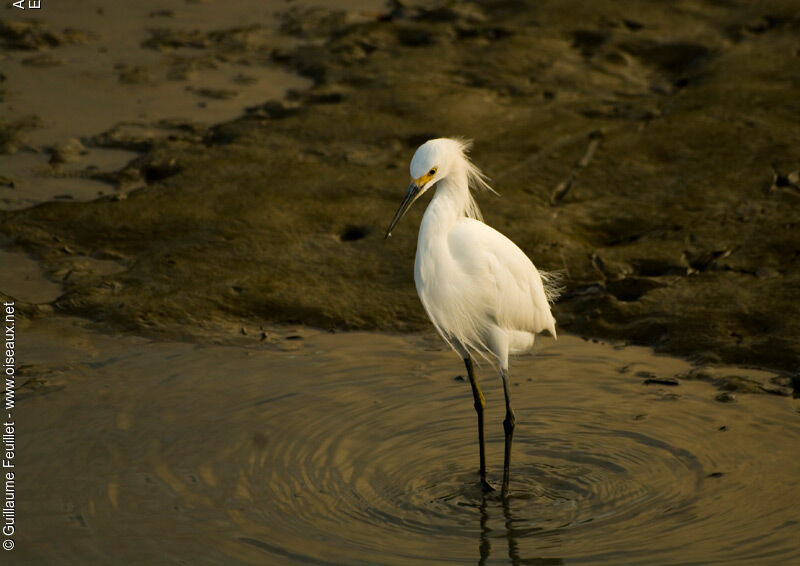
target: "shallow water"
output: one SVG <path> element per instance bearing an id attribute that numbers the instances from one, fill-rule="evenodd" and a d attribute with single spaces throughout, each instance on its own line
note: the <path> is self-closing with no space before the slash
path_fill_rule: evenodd
<path id="1" fill-rule="evenodd" d="M 18 300 L 34 304 L 48 303 L 58 298 L 63 291 L 61 286 L 45 277 L 43 269 L 35 260 L 23 253 L 8 251 L 0 249 L 0 287 L 1 291 Z"/>
<path id="2" fill-rule="evenodd" d="M 110 563 L 395 564 L 722 563 L 787 563 L 800 560 L 797 479 L 799 472 L 800 402 L 768 395 L 742 395 L 733 403 L 714 402 L 717 391 L 706 383 L 682 381 L 679 387 L 643 386 L 640 370 L 666 377 L 687 369 L 685 361 L 653 355 L 648 349 L 587 342 L 571 336 L 541 341 L 536 356 L 520 358 L 512 365 L 513 401 L 519 421 L 514 441 L 511 496 L 505 505 L 495 493 L 484 497 L 477 487 L 476 425 L 469 384 L 459 378 L 462 363 L 433 337 L 358 333 L 329 334 L 303 329 L 274 333 L 258 345 L 196 345 L 96 334 L 74 320 L 53 318 L 18 327 L 19 354 L 37 387 L 23 387 L 18 407 L 19 501 L 17 560 L 42 563 Z M 487 449 L 489 481 L 498 482 L 502 473 L 502 387 L 487 363 L 478 370 L 487 399 Z"/>

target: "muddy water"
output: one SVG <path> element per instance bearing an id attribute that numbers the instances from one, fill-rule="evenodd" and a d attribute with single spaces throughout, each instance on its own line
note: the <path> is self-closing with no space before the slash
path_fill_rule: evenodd
<path id="1" fill-rule="evenodd" d="M 639 371 L 666 377 L 687 369 L 687 363 L 635 347 L 617 348 L 568 336 L 540 343 L 536 356 L 519 359 L 513 366 L 513 398 L 518 417 L 510 500 L 505 504 L 494 494 L 484 497 L 476 487 L 477 449 L 472 398 L 458 359 L 429 337 L 359 333 L 329 334 L 304 329 L 275 332 L 257 346 L 151 342 L 141 338 L 100 336 L 72 319 L 50 318 L 19 328 L 19 357 L 31 365 L 24 372 L 33 381 L 20 390 L 18 454 L 27 464 L 19 470 L 19 536 L 15 557 L 30 563 L 98 563 L 441 564 L 676 563 L 787 563 L 800 560 L 797 479 L 800 473 L 798 401 L 764 395 L 742 395 L 733 403 L 714 402 L 717 391 L 706 383 L 682 381 L 678 387 L 643 385 Z M 488 403 L 487 444 L 490 481 L 498 482 L 502 471 L 502 388 L 486 363 L 479 369 Z"/>
<path id="2" fill-rule="evenodd" d="M 35 304 L 48 303 L 58 298 L 62 291 L 62 287 L 46 278 L 40 265 L 31 258 L 24 254 L 0 249 L 0 264 L 2 268 L 0 272 L 0 290 L 19 301 Z"/>

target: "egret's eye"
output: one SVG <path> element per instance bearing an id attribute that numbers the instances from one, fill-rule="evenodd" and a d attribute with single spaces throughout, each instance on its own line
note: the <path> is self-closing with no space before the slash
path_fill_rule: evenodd
<path id="1" fill-rule="evenodd" d="M 436 168 L 432 168 L 429 172 L 428 174 L 431 176 L 432 176 L 436 173 L 437 169 Z"/>

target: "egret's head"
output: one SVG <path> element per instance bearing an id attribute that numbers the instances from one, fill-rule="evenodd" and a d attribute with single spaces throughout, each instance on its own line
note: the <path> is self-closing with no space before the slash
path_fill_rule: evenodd
<path id="1" fill-rule="evenodd" d="M 466 153 L 470 145 L 467 141 L 447 138 L 437 138 L 426 142 L 418 148 L 413 157 L 410 166 L 411 182 L 406 195 L 388 229 L 385 237 L 389 237 L 393 228 L 415 201 L 424 193 L 438 182 L 452 174 L 457 170 L 463 171 L 465 175 L 465 183 L 474 181 L 488 187 L 479 171 L 467 160 Z"/>
<path id="2" fill-rule="evenodd" d="M 418 148 L 413 157 L 410 166 L 411 181 L 420 189 L 420 194 L 432 186 L 439 180 L 447 176 L 455 161 L 463 161 L 465 144 L 452 139 L 444 138 L 438 138 L 426 142 Z"/>

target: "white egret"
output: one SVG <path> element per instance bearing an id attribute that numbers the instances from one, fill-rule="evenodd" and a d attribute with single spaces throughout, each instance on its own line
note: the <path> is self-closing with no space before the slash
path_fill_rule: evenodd
<path id="1" fill-rule="evenodd" d="M 485 400 L 475 376 L 472 354 L 496 359 L 504 387 L 506 411 L 504 422 L 505 448 L 502 494 L 508 496 L 511 449 L 515 420 L 509 393 L 509 355 L 527 352 L 533 347 L 535 335 L 546 330 L 556 338 L 555 321 L 549 308 L 555 294 L 546 274 L 542 277 L 525 253 L 504 235 L 483 223 L 481 213 L 469 189 L 490 189 L 482 173 L 471 163 L 466 154 L 470 144 L 461 140 L 440 138 L 427 141 L 416 150 L 410 165 L 412 182 L 386 233 L 387 239 L 402 216 L 423 193 L 435 186 L 436 192 L 424 214 L 418 236 L 414 278 L 419 297 L 429 317 L 442 337 L 464 360 L 472 390 L 478 421 L 481 485 L 486 490 L 494 489 L 486 482 L 484 429 L 483 425 Z"/>

